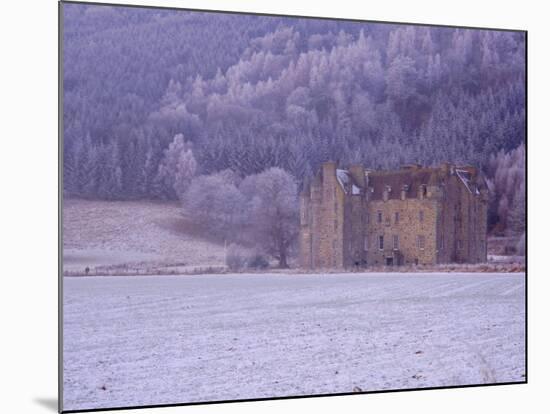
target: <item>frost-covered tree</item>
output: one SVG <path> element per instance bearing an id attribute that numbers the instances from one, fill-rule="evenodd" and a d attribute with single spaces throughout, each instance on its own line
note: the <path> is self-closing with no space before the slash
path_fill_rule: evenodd
<path id="1" fill-rule="evenodd" d="M 211 175 L 196 177 L 182 197 L 184 212 L 196 223 L 220 241 L 224 240 L 235 241 L 243 225 L 245 200 L 235 183 L 235 176 L 227 171 Z"/>
<path id="2" fill-rule="evenodd" d="M 507 219 L 508 229 L 516 234 L 520 234 L 525 232 L 526 226 L 526 198 L 525 185 L 522 183 L 517 189 L 515 194 L 513 198 L 512 204 L 509 209 Z"/>
<path id="3" fill-rule="evenodd" d="M 98 169 L 96 177 L 97 193 L 101 198 L 111 200 L 119 198 L 122 190 L 122 172 L 120 166 L 118 150 L 115 142 L 98 149 L 98 164 L 102 167 Z"/>
<path id="4" fill-rule="evenodd" d="M 192 178 L 195 174 L 197 169 L 197 164 L 192 152 L 191 145 L 184 140 L 183 134 L 177 134 L 172 142 L 164 153 L 164 157 L 159 166 L 158 170 L 157 179 L 163 186 L 163 191 L 166 198 L 174 198 L 174 195 L 181 198 L 189 185 Z"/>
<path id="5" fill-rule="evenodd" d="M 261 173 L 246 177 L 241 184 L 240 189 L 248 201 L 248 210 L 250 215 L 252 238 L 279 262 L 279 267 L 284 268 L 288 267 L 288 256 L 297 236 L 298 228 L 298 212 L 297 185 L 295 179 L 287 172 L 279 168 L 271 168 Z"/>
<path id="6" fill-rule="evenodd" d="M 64 191 L 66 196 L 127 199 L 176 199 L 189 183 L 185 172 L 180 174 L 176 190 L 177 157 L 170 157 L 170 169 L 164 151 L 173 152 L 174 136 L 183 132 L 187 144 L 192 141 L 197 174 L 207 175 L 229 168 L 242 176 L 257 174 L 273 166 L 292 172 L 300 185 L 328 158 L 339 159 L 342 163 L 361 162 L 371 168 L 396 168 L 402 163 L 438 164 L 442 161 L 473 164 L 491 172 L 491 159 L 501 151 L 508 153 L 525 141 L 525 34 L 518 32 L 375 24 L 325 20 L 216 14 L 163 10 L 153 12 L 143 9 L 67 4 L 64 8 L 64 120 Z M 107 183 L 105 168 L 119 174 L 121 190 L 112 191 Z M 514 208 L 514 198 L 500 197 L 492 209 L 503 212 Z M 116 142 L 117 167 L 106 167 L 112 161 L 101 152 Z M 189 153 L 183 163 L 181 171 L 192 171 Z M 500 191 L 496 176 L 489 174 Z"/>
<path id="7" fill-rule="evenodd" d="M 181 151 L 179 156 L 177 160 L 176 169 L 174 176 L 174 189 L 180 200 L 189 186 L 191 181 L 195 174 L 197 169 L 197 164 L 191 150 Z"/>
<path id="8" fill-rule="evenodd" d="M 525 229 L 526 212 L 525 195 L 526 186 L 525 175 L 525 147 L 523 144 L 514 150 L 508 153 L 501 151 L 490 159 L 488 175 L 488 183 L 491 197 L 489 208 L 489 223 L 499 232 L 507 231 L 506 230 L 521 234 Z"/>

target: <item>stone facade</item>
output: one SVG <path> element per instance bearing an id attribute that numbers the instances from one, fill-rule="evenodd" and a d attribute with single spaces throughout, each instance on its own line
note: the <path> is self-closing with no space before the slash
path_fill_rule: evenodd
<path id="1" fill-rule="evenodd" d="M 388 265 L 485 262 L 487 258 L 487 244 L 486 240 L 488 191 L 484 176 L 473 167 L 452 165 L 445 163 L 435 168 L 428 168 L 417 165 L 410 165 L 394 171 L 369 171 L 356 164 L 347 169 L 340 169 L 335 162 L 326 162 L 310 184 L 306 186 L 300 197 L 300 261 L 302 267 L 312 269 L 365 267 L 371 265 Z"/>

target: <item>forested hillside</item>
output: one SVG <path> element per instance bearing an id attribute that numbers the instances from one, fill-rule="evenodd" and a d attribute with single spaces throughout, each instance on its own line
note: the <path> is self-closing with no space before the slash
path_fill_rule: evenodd
<path id="1" fill-rule="evenodd" d="M 175 199 L 189 184 L 190 176 L 210 174 L 229 169 L 241 177 L 260 173 L 270 167 L 279 167 L 290 173 L 300 185 L 324 160 L 333 159 L 345 164 L 358 161 L 371 168 L 390 168 L 412 162 L 431 164 L 447 161 L 473 164 L 483 168 L 491 180 L 506 156 L 525 142 L 525 38 L 523 33 L 273 17 L 64 4 L 64 195 L 97 199 Z M 524 163 L 524 157 L 508 155 L 507 162 Z M 500 204 L 501 194 L 496 194 L 493 203 Z"/>

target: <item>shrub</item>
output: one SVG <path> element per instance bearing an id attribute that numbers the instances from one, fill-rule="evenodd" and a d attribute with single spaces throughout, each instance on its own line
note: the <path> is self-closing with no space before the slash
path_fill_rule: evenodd
<path id="1" fill-rule="evenodd" d="M 247 263 L 247 267 L 254 269 L 265 269 L 269 267 L 269 263 L 265 256 L 262 255 L 258 253 L 254 254 L 248 258 Z"/>
<path id="2" fill-rule="evenodd" d="M 238 245 L 234 244 L 230 244 L 227 249 L 226 256 L 226 264 L 230 270 L 236 271 L 240 270 L 244 268 L 246 264 L 246 254 L 242 247 Z"/>
<path id="3" fill-rule="evenodd" d="M 507 244 L 506 243 L 504 250 L 504 254 L 507 255 L 513 255 L 517 254 L 517 249 L 515 245 Z"/>

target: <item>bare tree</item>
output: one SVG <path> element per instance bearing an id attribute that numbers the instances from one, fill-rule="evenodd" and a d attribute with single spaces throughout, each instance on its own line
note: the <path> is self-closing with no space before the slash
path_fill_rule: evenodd
<path id="1" fill-rule="evenodd" d="M 296 238 L 298 231 L 298 210 L 297 187 L 294 177 L 280 168 L 271 168 L 261 173 L 245 178 L 241 184 L 240 189 L 247 199 L 252 223 L 251 227 L 254 239 L 269 254 L 277 259 L 281 268 L 288 268 L 289 251 Z"/>
<path id="2" fill-rule="evenodd" d="M 206 176 L 200 176 L 194 179 L 182 199 L 183 205 L 187 214 L 203 228 L 211 232 L 220 239 L 233 241 L 237 239 L 238 230 L 242 227 L 245 202 L 243 196 L 233 182 L 234 178 L 233 174 L 227 171 L 222 172 Z"/>

